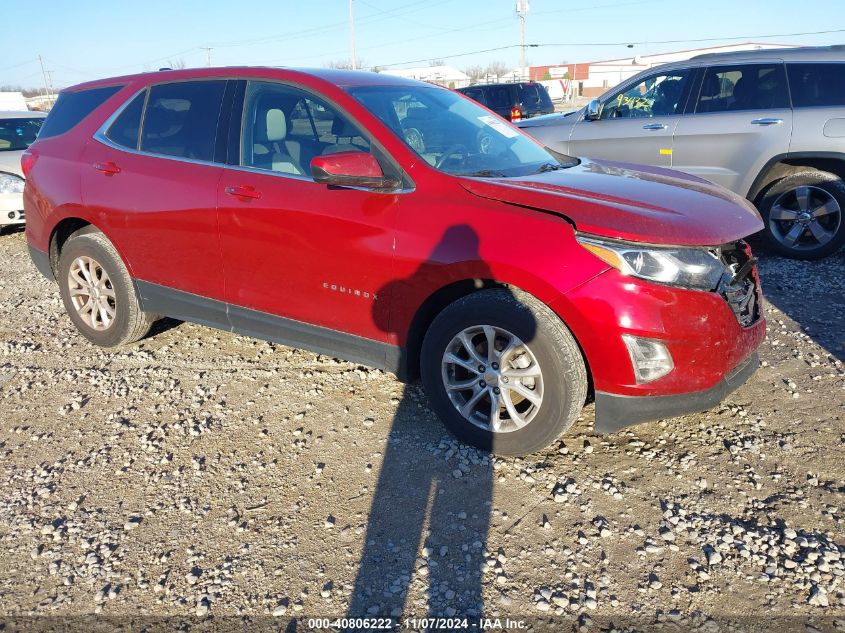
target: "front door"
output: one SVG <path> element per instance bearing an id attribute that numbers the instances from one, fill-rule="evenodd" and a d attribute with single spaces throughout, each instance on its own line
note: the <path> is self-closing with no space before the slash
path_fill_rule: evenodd
<path id="1" fill-rule="evenodd" d="M 655 72 L 633 85 L 627 85 L 603 100 L 599 120 L 581 120 L 574 126 L 569 143 L 570 155 L 666 167 L 670 167 L 672 163 L 672 135 L 682 115 L 691 84 L 692 69 Z"/>
<path id="2" fill-rule="evenodd" d="M 279 82 L 248 81 L 244 102 L 239 164 L 226 167 L 218 189 L 221 244 L 225 265 L 226 293 L 233 328 L 240 331 L 260 332 L 282 341 L 312 337 L 309 346 L 320 350 L 329 330 L 383 342 L 388 339 L 386 321 L 390 298 L 380 291 L 391 281 L 396 207 L 403 195 L 316 184 L 310 174 L 310 161 L 314 156 L 341 151 L 374 152 L 366 136 L 341 113 L 315 95 Z M 298 330 L 291 336 L 274 336 L 272 332 L 291 327 Z M 346 348 L 346 358 L 365 357 Z M 321 326 L 321 331 L 311 331 L 306 324 Z M 284 317 L 285 324 L 273 317 Z"/>
<path id="3" fill-rule="evenodd" d="M 676 129 L 673 147 L 673 168 L 710 180 L 744 196 L 748 193 L 754 179 L 770 158 L 788 153 L 792 127 L 792 117 L 783 64 L 779 62 L 714 66 L 705 69 L 695 107 L 681 120 Z"/>

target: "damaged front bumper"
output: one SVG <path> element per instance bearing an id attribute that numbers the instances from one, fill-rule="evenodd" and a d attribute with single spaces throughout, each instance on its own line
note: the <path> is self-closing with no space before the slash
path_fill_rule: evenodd
<path id="1" fill-rule="evenodd" d="M 706 410 L 718 404 L 748 380 L 759 366 L 759 358 L 756 351 L 712 388 L 704 391 L 660 396 L 638 396 L 620 395 L 599 391 L 595 392 L 595 408 L 596 412 L 595 429 L 597 433 L 610 433 L 641 422 L 665 419 Z"/>

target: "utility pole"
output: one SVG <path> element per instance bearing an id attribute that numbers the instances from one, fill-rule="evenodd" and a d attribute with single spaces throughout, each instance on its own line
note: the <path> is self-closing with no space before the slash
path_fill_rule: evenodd
<path id="1" fill-rule="evenodd" d="M 354 23 L 353 0 L 348 0 L 348 7 L 350 28 L 351 48 L 351 66 L 353 70 L 357 69 L 356 47 Z"/>
<path id="2" fill-rule="evenodd" d="M 47 77 L 47 73 L 45 69 L 43 60 L 41 56 L 42 55 L 38 55 L 38 59 L 41 67 L 44 84 L 45 94 L 46 100 L 49 102 L 51 98 L 52 94 L 50 89 L 50 85 Z"/>
<path id="3" fill-rule="evenodd" d="M 200 47 L 201 49 L 206 51 L 206 65 L 207 67 L 211 67 L 211 51 L 214 49 L 211 47 Z"/>
<path id="4" fill-rule="evenodd" d="M 520 46 L 521 50 L 520 65 L 520 76 L 526 71 L 526 48 L 525 37 L 526 17 L 529 10 L 529 0 L 517 0 L 516 9 L 520 22 L 520 34 L 521 42 Z M 528 77 L 523 77 L 521 78 L 525 79 Z"/>

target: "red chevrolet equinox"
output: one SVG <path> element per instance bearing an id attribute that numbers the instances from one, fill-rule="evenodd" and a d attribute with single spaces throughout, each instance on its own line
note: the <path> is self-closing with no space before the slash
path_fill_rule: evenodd
<path id="1" fill-rule="evenodd" d="M 163 314 L 390 370 L 404 379 L 422 378 L 431 406 L 453 432 L 468 443 L 503 454 L 526 454 L 547 446 L 572 425 L 588 397 L 595 400 L 595 429 L 604 433 L 641 421 L 667 418 L 712 407 L 754 373 L 765 328 L 755 261 L 742 238 L 763 228 L 757 212 L 742 198 L 700 179 L 667 170 L 568 157 L 546 149 L 495 114 L 456 92 L 419 82 L 370 73 L 255 68 L 166 71 L 92 82 L 65 89 L 24 158 L 26 231 L 32 261 L 45 276 L 57 281 L 66 310 L 83 337 L 108 348 L 139 340 Z"/>

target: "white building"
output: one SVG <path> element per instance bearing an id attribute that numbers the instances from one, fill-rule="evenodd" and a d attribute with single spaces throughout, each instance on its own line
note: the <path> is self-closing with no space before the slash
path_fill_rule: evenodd
<path id="1" fill-rule="evenodd" d="M 661 64 L 678 61 L 683 61 L 699 55 L 711 53 L 786 48 L 794 48 L 799 45 L 791 45 L 747 42 L 741 43 L 637 56 L 627 58 L 550 66 L 534 66 L 530 68 L 530 77 L 534 80 L 571 78 L 577 95 L 588 97 L 598 96 L 625 80 L 642 71 Z"/>
<path id="2" fill-rule="evenodd" d="M 449 87 L 457 88 L 469 85 L 470 81 L 470 77 L 461 71 L 448 65 L 438 65 L 425 67 L 402 69 L 393 69 L 381 71 L 384 74 L 430 82 Z"/>

